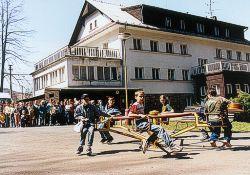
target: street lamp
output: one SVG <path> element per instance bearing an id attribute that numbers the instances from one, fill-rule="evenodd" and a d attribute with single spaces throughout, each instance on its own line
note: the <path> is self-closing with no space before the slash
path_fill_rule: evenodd
<path id="1" fill-rule="evenodd" d="M 127 66 L 126 51 L 126 40 L 130 38 L 131 36 L 131 34 L 129 33 L 119 33 L 118 36 L 118 38 L 122 40 L 122 56 L 123 62 L 124 76 L 124 80 L 125 96 L 125 106 L 126 104 L 125 116 L 126 114 L 127 116 L 126 111 L 128 108 L 128 85 L 127 70 Z"/>

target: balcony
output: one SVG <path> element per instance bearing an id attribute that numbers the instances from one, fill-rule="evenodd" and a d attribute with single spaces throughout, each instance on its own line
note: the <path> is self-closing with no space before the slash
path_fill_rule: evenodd
<path id="1" fill-rule="evenodd" d="M 191 69 L 192 75 L 208 74 L 220 72 L 225 71 L 245 72 L 250 72 L 250 70 L 249 63 L 245 63 L 233 62 L 219 61 L 221 62 L 210 63 L 202 66 L 192 67 Z"/>
<path id="2" fill-rule="evenodd" d="M 78 46 L 76 47 L 65 47 L 52 54 L 39 62 L 35 64 L 35 71 L 36 71 L 44 67 L 57 61 L 58 60 L 67 56 L 73 56 L 82 57 L 95 58 L 114 59 L 120 59 L 120 54 L 118 49 L 103 49 L 95 47 Z"/>

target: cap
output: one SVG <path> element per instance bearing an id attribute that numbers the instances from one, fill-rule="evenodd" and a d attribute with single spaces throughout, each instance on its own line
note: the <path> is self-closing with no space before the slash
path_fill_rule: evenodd
<path id="1" fill-rule="evenodd" d="M 81 96 L 81 100 L 82 99 L 89 97 L 89 95 L 87 94 L 82 94 Z"/>

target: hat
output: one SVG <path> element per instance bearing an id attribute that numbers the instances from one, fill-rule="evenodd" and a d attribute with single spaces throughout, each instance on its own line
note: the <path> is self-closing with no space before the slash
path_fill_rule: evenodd
<path id="1" fill-rule="evenodd" d="M 82 94 L 81 96 L 81 100 L 82 99 L 89 97 L 89 95 L 87 94 Z"/>

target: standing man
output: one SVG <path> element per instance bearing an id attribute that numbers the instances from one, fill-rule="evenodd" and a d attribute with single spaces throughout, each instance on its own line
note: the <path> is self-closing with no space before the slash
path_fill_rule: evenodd
<path id="1" fill-rule="evenodd" d="M 91 148 L 93 143 L 94 135 L 94 126 L 96 122 L 97 118 L 98 120 L 99 118 L 100 113 L 97 108 L 89 103 L 90 101 L 89 95 L 87 94 L 83 94 L 81 97 L 82 102 L 81 104 L 77 106 L 74 116 L 77 119 L 81 119 L 82 123 L 83 121 L 83 126 L 81 130 L 80 145 L 77 150 L 77 154 L 81 154 L 83 151 L 83 147 L 85 144 L 86 135 L 88 134 L 88 141 L 87 155 L 89 155 L 89 157 L 92 153 L 92 149 Z"/>
<path id="2" fill-rule="evenodd" d="M 223 125 L 224 133 L 224 139 L 222 147 L 231 147 L 230 141 L 232 136 L 232 126 L 228 118 L 227 113 L 227 105 L 231 102 L 221 96 L 217 96 L 217 93 L 215 89 L 214 88 L 210 88 L 208 92 L 208 99 L 206 103 L 205 104 L 205 111 L 209 118 L 209 122 L 211 126 L 212 127 L 210 129 L 212 133 L 210 137 L 210 143 L 212 147 L 217 147 L 216 142 L 217 141 L 219 137 L 221 132 L 221 127 L 219 126 Z"/>

